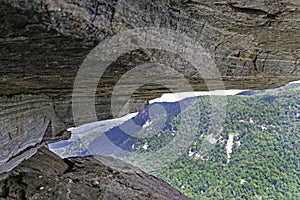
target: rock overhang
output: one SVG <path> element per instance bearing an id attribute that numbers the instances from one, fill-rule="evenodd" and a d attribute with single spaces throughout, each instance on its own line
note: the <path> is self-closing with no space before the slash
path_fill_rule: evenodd
<path id="1" fill-rule="evenodd" d="M 295 1 L 241 1 L 234 3 L 227 1 L 222 2 L 208 1 L 135 1 L 131 0 L 113 1 L 94 1 L 90 0 L 82 1 L 69 0 L 53 1 L 46 0 L 40 1 L 8 0 L 0 2 L 0 29 L 1 33 L 0 40 L 0 82 L 1 96 L 8 99 L 6 103 L 11 103 L 10 97 L 37 95 L 46 95 L 49 101 L 58 121 L 68 127 L 73 126 L 72 106 L 72 93 L 74 81 L 81 64 L 90 51 L 102 41 L 124 30 L 143 27 L 155 27 L 168 28 L 185 33 L 202 44 L 213 57 L 224 81 L 225 89 L 265 89 L 279 86 L 291 81 L 299 79 L 300 72 L 299 68 L 300 26 L 296 18 L 300 16 L 300 5 Z M 188 79 L 195 90 L 203 90 L 207 89 L 204 81 L 189 64 L 181 60 L 174 60 L 171 53 L 155 50 L 146 51 L 140 50 L 121 57 L 109 67 L 99 83 L 99 89 L 96 94 L 97 99 L 96 108 L 99 120 L 113 117 L 109 108 L 113 87 L 125 72 L 133 68 L 137 64 L 153 60 L 168 64 L 181 73 Z M 169 90 L 160 86 L 142 89 L 133 97 L 145 105 L 150 98 L 156 97 Z M 9 137 L 5 130 L 0 137 Z M 131 109 L 135 111 L 141 107 Z M 24 121 L 23 126 L 29 123 Z M 38 143 L 42 140 L 40 135 Z"/>

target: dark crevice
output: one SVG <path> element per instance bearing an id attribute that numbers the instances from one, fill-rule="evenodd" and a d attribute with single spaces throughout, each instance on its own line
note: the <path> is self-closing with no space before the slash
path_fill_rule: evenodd
<path id="1" fill-rule="evenodd" d="M 24 183 L 23 178 L 24 175 L 22 173 L 16 176 L 13 176 L 1 182 L 0 183 L 0 198 L 10 199 L 27 200 L 26 196 L 26 192 L 27 184 Z"/>
<path id="2" fill-rule="evenodd" d="M 43 141 L 47 140 L 48 138 L 52 138 L 53 137 L 52 134 L 53 134 L 52 131 L 52 120 L 50 120 L 48 124 L 47 128 L 44 135 Z"/>
<path id="3" fill-rule="evenodd" d="M 0 182 L 0 198 L 8 198 L 9 194 L 9 189 L 7 184 L 8 182 L 8 180 L 4 180 L 2 184 Z"/>
<path id="4" fill-rule="evenodd" d="M 294 68 L 292 72 L 290 73 L 293 74 L 297 71 L 297 66 L 299 58 L 296 58 L 294 64 Z"/>
<path id="5" fill-rule="evenodd" d="M 19 179 L 20 178 L 18 183 L 20 184 L 21 188 L 18 192 L 19 198 L 22 200 L 27 200 L 26 195 L 25 189 L 27 188 L 27 184 L 23 181 L 24 173 L 20 173 Z"/>
<path id="6" fill-rule="evenodd" d="M 236 3 L 229 2 L 228 4 L 231 8 L 232 9 L 237 12 L 249 14 L 254 15 L 263 15 L 267 18 L 274 19 L 282 12 L 273 13 L 269 13 L 263 10 L 255 8 L 243 7 L 237 6 Z"/>
<path id="7" fill-rule="evenodd" d="M 95 21 L 98 14 L 99 6 L 102 5 L 98 2 L 96 2 L 95 10 L 93 20 L 92 18 L 92 23 Z"/>
<path id="8" fill-rule="evenodd" d="M 27 200 L 25 190 L 20 190 L 19 193 L 19 198 L 22 200 Z"/>
<path id="9" fill-rule="evenodd" d="M 265 70 L 265 66 L 269 55 L 268 53 L 264 59 L 262 67 L 262 72 L 266 71 Z"/>
<path id="10" fill-rule="evenodd" d="M 111 10 L 112 12 L 110 20 L 111 30 L 113 29 L 113 21 L 115 17 L 116 11 L 115 5 L 116 6 L 118 1 L 114 1 L 116 2 L 113 2 Z"/>
<path id="11" fill-rule="evenodd" d="M 144 177 L 139 173 L 137 171 L 136 175 L 143 179 L 145 179 L 145 177 Z M 154 178 L 156 178 L 155 176 Z"/>
<path id="12" fill-rule="evenodd" d="M 274 14 L 268 13 L 266 17 L 272 19 L 276 19 L 276 17 L 279 16 L 277 15 L 281 13 Z"/>
<path id="13" fill-rule="evenodd" d="M 259 9 L 254 8 L 242 7 L 237 6 L 236 3 L 233 3 L 229 2 L 228 4 L 233 10 L 238 12 L 250 14 L 263 15 L 267 15 L 268 13 L 266 11 Z"/>
<path id="14" fill-rule="evenodd" d="M 8 163 L 14 159 L 20 156 L 24 153 L 30 151 L 32 149 L 37 148 L 43 143 L 41 142 L 39 143 L 38 143 L 34 145 L 30 146 L 19 152 L 15 155 L 9 158 L 7 162 L 5 163 Z"/>
<path id="15" fill-rule="evenodd" d="M 62 160 L 68 165 L 68 169 L 63 173 L 67 174 L 66 173 L 74 171 L 75 163 L 69 159 L 66 158 Z"/>
<path id="16" fill-rule="evenodd" d="M 214 49 L 214 52 L 216 52 L 216 51 L 220 45 L 221 45 L 225 42 L 221 42 L 217 44 Z"/>
<path id="17" fill-rule="evenodd" d="M 258 72 L 257 63 L 257 54 L 252 54 L 251 53 L 250 58 L 253 64 L 254 68 L 255 71 Z"/>

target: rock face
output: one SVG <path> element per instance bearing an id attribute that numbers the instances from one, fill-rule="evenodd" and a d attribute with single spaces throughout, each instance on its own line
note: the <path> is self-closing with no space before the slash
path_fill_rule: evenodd
<path id="1" fill-rule="evenodd" d="M 50 99 L 45 96 L 39 95 L 19 95 L 11 97 L 2 97 L 0 100 L 1 104 L 0 149 L 0 198 L 11 199 L 102 199 L 106 200 L 119 199 L 189 199 L 173 188 L 165 182 L 147 174 L 136 168 L 127 164 L 112 158 L 100 157 L 100 156 L 80 158 L 72 158 L 63 160 L 43 146 L 47 143 L 62 139 L 66 139 L 70 136 L 63 125 L 58 121 L 56 116 Z"/>
<path id="2" fill-rule="evenodd" d="M 47 56 L 55 61 L 49 63 L 47 69 L 42 65 L 38 65 L 29 71 L 35 72 L 39 66 L 43 73 L 51 73 L 56 66 L 61 66 L 62 70 L 67 70 L 68 74 L 76 73 L 82 57 L 97 43 L 123 30 L 142 27 L 161 27 L 181 31 L 198 40 L 216 58 L 216 62 L 223 76 L 249 76 L 261 73 L 269 73 L 275 75 L 299 75 L 298 65 L 299 47 L 299 31 L 300 26 L 297 20 L 300 15 L 298 2 L 291 0 L 261 1 L 257 0 L 253 1 L 241 0 L 237 2 L 208 0 L 204 2 L 199 0 L 184 1 L 176 0 L 134 1 L 129 0 L 113 1 L 98 1 L 88 0 L 79 2 L 72 0 L 51 1 L 47 0 L 40 1 L 8 0 L 6 6 L 12 9 L 3 9 L 4 33 L 4 44 L 9 43 L 12 49 L 15 45 L 33 44 L 31 48 L 38 49 L 31 39 L 40 36 L 41 41 L 37 41 L 43 49 L 38 50 L 45 53 L 40 58 Z M 59 55 L 60 51 L 73 56 L 72 60 L 63 55 Z M 75 38 L 82 38 L 73 41 L 71 45 L 66 41 Z M 47 38 L 47 33 L 58 37 Z M 25 57 L 24 53 L 19 55 L 21 60 Z M 31 60 L 30 64 L 35 64 L 38 60 Z M 45 36 L 36 30 L 46 32 Z M 50 56 L 55 51 L 58 55 Z M 65 63 L 57 62 L 65 59 Z M 29 65 L 25 71 L 28 73 Z M 52 45 L 47 46 L 52 41 Z M 31 56 L 33 51 L 29 51 Z M 23 65 L 21 69 L 25 70 Z"/>
<path id="3" fill-rule="evenodd" d="M 70 101 L 75 77 L 80 65 L 88 53 L 100 42 L 124 30 L 143 27 L 154 27 L 167 28 L 187 34 L 190 38 L 195 38 L 212 56 L 223 78 L 226 88 L 242 88 L 259 89 L 279 86 L 292 80 L 299 79 L 299 72 L 300 26 L 298 22 L 300 5 L 297 0 L 275 0 L 252 1 L 244 0 L 235 1 L 166 0 L 143 1 L 125 0 L 112 1 L 102 0 L 87 0 L 83 1 L 69 0 L 41 0 L 0 0 L 0 33 L 0 56 L 1 61 L 0 82 L 1 93 L 10 95 L 18 93 L 43 93 L 54 99 L 54 107 L 59 118 L 68 125 L 73 125 Z M 187 63 L 177 59 L 168 53 L 155 50 L 141 50 L 123 56 L 110 66 L 99 82 L 96 105 L 98 119 L 105 119 L 112 116 L 109 108 L 113 87 L 125 72 L 144 62 L 160 62 L 175 68 L 188 79 L 195 90 L 207 90 L 205 84 L 194 68 Z M 152 91 L 144 87 L 135 95 L 134 99 L 140 99 L 138 104 L 144 105 L 148 100 L 168 90 L 160 86 L 151 86 Z"/>
<path id="4" fill-rule="evenodd" d="M 27 159 L 36 153 L 37 149 L 45 144 L 46 141 L 52 141 L 60 139 L 67 139 L 70 135 L 69 131 L 65 131 L 65 127 L 57 121 L 56 116 L 53 110 L 53 106 L 49 98 L 45 96 L 29 95 L 20 95 L 12 97 L 0 97 L 1 108 L 0 113 L 0 119 L 1 123 L 0 128 L 0 174 L 11 170 L 19 164 L 25 159 Z"/>
<path id="5" fill-rule="evenodd" d="M 68 133 L 62 131 L 74 124 L 71 107 L 73 84 L 81 64 L 90 51 L 100 43 L 125 30 L 147 27 L 165 28 L 184 33 L 201 44 L 213 58 L 222 77 L 226 89 L 261 89 L 275 87 L 300 78 L 299 50 L 300 46 L 300 4 L 298 0 L 243 0 L 235 1 L 227 0 L 221 1 L 209 0 L 205 1 L 195 0 L 110 0 L 0 0 L 0 100 L 1 104 L 0 117 L 0 173 L 9 171 L 22 161 L 31 157 L 42 146 L 47 142 L 59 139 Z M 0 183 L 0 197 L 39 199 L 43 193 L 46 199 L 58 191 L 57 198 L 65 199 L 65 195 L 74 198 L 82 195 L 83 188 L 90 192 L 92 197 L 101 197 L 105 199 L 131 199 L 181 199 L 185 198 L 164 183 L 131 167 L 126 171 L 123 164 L 113 164 L 109 158 L 92 158 L 72 158 L 68 162 L 74 164 L 71 171 L 65 163 L 57 159 L 60 171 L 43 165 L 46 171 L 53 171 L 52 175 L 39 177 L 42 172 L 36 169 L 35 162 L 25 161 L 27 171 L 19 173 L 15 171 Z M 139 64 L 146 62 L 161 63 L 175 69 L 187 79 L 195 90 L 207 90 L 205 82 L 192 65 L 170 53 L 155 49 L 141 49 L 121 56 L 109 66 L 100 80 L 96 96 L 96 109 L 98 119 L 106 119 L 112 116 L 110 105 L 113 87 L 125 73 Z M 148 100 L 170 90 L 160 85 L 142 86 L 132 96 L 132 111 L 140 110 Z M 98 179 L 96 174 L 100 172 L 103 177 Z M 144 76 L 134 78 L 144 80 Z M 53 184 L 48 189 L 46 183 Z M 84 174 L 89 170 L 92 175 Z M 178 86 L 177 91 L 184 90 Z M 10 184 L 18 186 L 13 189 Z M 47 153 L 42 153 L 46 159 Z M 149 183 L 149 188 L 143 183 Z M 108 167 L 104 162 L 110 163 Z M 40 187 L 34 184 L 42 184 Z M 62 128 L 61 124 L 67 126 Z M 95 165 L 95 169 L 90 166 Z"/>
<path id="6" fill-rule="evenodd" d="M 147 174 L 136 168 L 113 158 L 100 156 L 80 158 L 70 158 L 64 161 L 51 152 L 47 148 L 42 148 L 39 152 L 30 159 L 24 162 L 6 176 L 4 180 L 0 181 L 0 198 L 13 199 L 101 199 L 105 200 L 126 199 L 137 199 L 145 200 L 149 199 L 166 200 L 170 199 L 179 200 L 189 199 L 163 181 Z"/>

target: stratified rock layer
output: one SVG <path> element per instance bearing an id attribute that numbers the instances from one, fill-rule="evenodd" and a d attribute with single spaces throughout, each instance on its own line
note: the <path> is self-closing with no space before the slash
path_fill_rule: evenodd
<path id="1" fill-rule="evenodd" d="M 116 34 L 128 29 L 148 27 L 165 28 L 184 33 L 198 42 L 211 54 L 224 80 L 224 84 L 227 89 L 232 88 L 261 89 L 279 86 L 292 80 L 299 79 L 300 72 L 299 68 L 300 28 L 298 20 L 300 16 L 300 6 L 297 0 L 257 0 L 253 1 L 243 0 L 233 2 L 228 0 L 222 1 L 210 0 L 206 1 L 194 0 L 187 1 L 175 0 L 145 0 L 141 1 L 127 0 L 110 1 L 104 0 L 87 0 L 83 1 L 69 0 L 54 1 L 50 0 L 0 0 L 0 60 L 0 88 L 2 94 L 29 93 L 43 93 L 49 95 L 54 101 L 58 116 L 64 123 L 72 125 L 73 121 L 71 109 L 71 96 L 76 73 L 87 54 L 100 42 L 110 38 Z M 125 72 L 144 62 L 160 62 L 177 70 L 190 81 L 195 90 L 206 90 L 207 88 L 199 73 L 188 63 L 167 52 L 141 49 L 137 52 L 131 52 L 123 56 L 110 66 L 100 81 L 97 93 L 96 109 L 99 120 L 111 117 L 110 103 L 113 87 Z M 132 97 L 140 99 L 138 109 L 133 104 L 131 111 L 137 111 L 147 100 L 168 91 L 165 87 L 155 86 L 143 88 Z M 143 76 L 134 78 L 143 80 Z M 183 90 L 179 85 L 177 91 Z"/>
<path id="2" fill-rule="evenodd" d="M 72 93 L 74 81 L 81 64 L 90 51 L 100 43 L 125 30 L 147 27 L 166 28 L 186 34 L 201 44 L 213 58 L 224 81 L 225 88 L 230 89 L 263 89 L 279 86 L 293 80 L 300 79 L 299 60 L 300 38 L 300 3 L 296 0 L 240 0 L 236 2 L 227 0 L 221 1 L 209 0 L 205 1 L 195 0 L 110 0 L 0 0 L 0 93 L 1 97 L 0 172 L 9 171 L 23 160 L 33 155 L 44 142 L 54 140 L 61 130 L 55 128 L 59 122 L 68 126 L 74 125 L 72 113 Z M 45 165 L 38 170 L 35 157 L 35 163 L 27 161 L 27 171 L 10 173 L 10 178 L 0 183 L 0 196 L 9 198 L 52 199 L 78 198 L 127 199 L 184 199 L 178 192 L 156 179 L 132 168 L 127 173 L 125 168 L 116 170 L 102 163 L 107 162 L 114 166 L 113 161 L 102 158 L 98 161 L 90 157 L 70 159 L 75 163 L 72 171 L 66 171 L 66 165 L 60 159 L 49 161 L 50 165 L 59 162 L 60 170 L 50 169 Z M 95 105 L 98 119 L 104 119 L 112 117 L 110 105 L 113 88 L 125 72 L 144 62 L 161 63 L 175 69 L 189 80 L 195 90 L 206 90 L 207 88 L 203 79 L 191 64 L 170 53 L 154 49 L 141 49 L 122 56 L 109 66 L 99 82 Z M 145 85 L 132 95 L 132 111 L 140 110 L 148 100 L 169 91 L 165 86 Z M 45 94 L 46 101 L 34 97 L 14 99 L 18 95 L 28 95 Z M 144 80 L 146 76 L 140 75 L 128 80 L 128 85 L 137 80 Z M 178 92 L 185 90 L 174 82 Z M 54 129 L 49 133 L 50 120 Z M 47 169 L 55 174 L 47 175 Z M 43 153 L 43 158 L 47 158 L 47 153 Z M 149 188 L 142 184 L 149 183 Z M 99 173 L 104 177 L 97 178 Z M 88 121 L 90 116 L 84 116 Z M 18 102 L 11 106 L 11 102 Z M 90 165 L 96 165 L 95 169 Z"/>
<path id="3" fill-rule="evenodd" d="M 62 123 L 57 120 L 51 101 L 48 97 L 39 95 L 18 95 L 11 97 L 0 97 L 0 103 L 1 107 L 0 112 L 0 156 L 0 174 L 11 170 L 19 164 L 19 163 L 35 154 L 38 148 L 42 146 L 47 141 L 52 141 L 60 139 L 67 139 L 70 135 Z"/>

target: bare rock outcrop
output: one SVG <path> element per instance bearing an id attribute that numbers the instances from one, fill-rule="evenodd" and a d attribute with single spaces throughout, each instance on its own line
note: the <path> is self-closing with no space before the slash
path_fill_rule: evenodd
<path id="1" fill-rule="evenodd" d="M 172 199 L 177 200 L 185 200 L 189 199 L 168 184 L 162 180 L 143 172 L 139 169 L 113 158 L 100 156 L 80 158 L 69 158 L 64 161 L 45 148 L 41 148 L 38 153 L 28 160 L 25 161 L 19 166 L 0 180 L 0 198 L 11 199 L 90 199 L 98 199 L 105 200 L 126 199 L 145 200 L 149 199 L 166 200 Z"/>
<path id="2" fill-rule="evenodd" d="M 90 199 L 100 198 L 105 199 L 181 199 L 186 198 L 165 183 L 134 168 L 118 161 L 100 157 L 72 158 L 66 161 L 54 157 L 46 150 L 37 151 L 47 143 L 67 136 L 66 128 L 74 125 L 71 103 L 74 81 L 81 64 L 90 51 L 100 43 L 125 30 L 147 27 L 165 28 L 184 33 L 201 44 L 213 58 L 222 77 L 226 89 L 262 89 L 275 87 L 300 78 L 300 22 L 300 4 L 298 0 L 241 0 L 237 1 L 227 0 L 151 0 L 83 0 L 0 0 L 0 101 L 1 105 L 0 116 L 0 173 L 7 172 L 0 182 L 0 197 L 14 199 L 47 199 L 55 197 L 59 199 L 71 198 Z M 96 95 L 96 108 L 98 120 L 112 117 L 110 106 L 113 87 L 127 71 L 144 62 L 162 63 L 175 69 L 187 79 L 195 90 L 206 90 L 207 88 L 203 79 L 192 65 L 170 53 L 154 49 L 141 49 L 122 56 L 112 63 L 101 78 Z M 133 111 L 139 110 L 149 100 L 169 90 L 162 86 L 144 86 L 133 95 Z M 36 165 L 37 159 L 46 161 Z M 81 196 L 89 192 L 90 196 Z"/>
<path id="3" fill-rule="evenodd" d="M 299 72 L 300 26 L 298 20 L 300 16 L 300 6 L 297 0 L 277 0 L 249 1 L 245 0 L 233 1 L 226 0 L 222 1 L 210 0 L 206 1 L 194 0 L 156 0 L 152 1 L 116 0 L 112 1 L 102 0 L 87 0 L 83 1 L 71 0 L 0 0 L 0 33 L 0 57 L 1 61 L 0 82 L 1 93 L 7 95 L 23 93 L 44 93 L 54 100 L 54 107 L 59 118 L 65 123 L 69 125 L 73 124 L 71 108 L 71 95 L 76 74 L 86 55 L 100 42 L 110 38 L 116 34 L 129 29 L 148 27 L 166 28 L 184 33 L 198 41 L 213 57 L 223 79 L 226 88 L 239 88 L 260 89 L 280 86 L 290 81 L 299 79 Z M 155 50 L 144 51 L 142 48 L 139 52 L 133 52 L 123 56 L 110 66 L 99 82 L 96 105 L 98 119 L 105 119 L 112 116 L 109 108 L 113 87 L 125 72 L 144 62 L 158 62 L 168 65 L 182 73 L 191 83 L 195 90 L 207 90 L 206 86 L 201 77 L 192 66 L 168 53 Z M 155 97 L 168 90 L 159 86 L 153 86 L 151 91 L 144 87 L 133 97 L 140 100 L 140 104 L 145 104 L 147 99 Z"/>
<path id="4" fill-rule="evenodd" d="M 24 160 L 29 158 L 36 153 L 39 148 L 43 146 L 47 142 L 51 142 L 62 139 L 68 139 L 70 135 L 70 132 L 66 131 L 66 127 L 58 121 L 49 98 L 45 96 L 31 95 L 19 95 L 11 97 L 0 97 L 1 110 L 0 111 L 0 119 L 1 123 L 0 128 L 0 174 L 11 170 Z"/>

